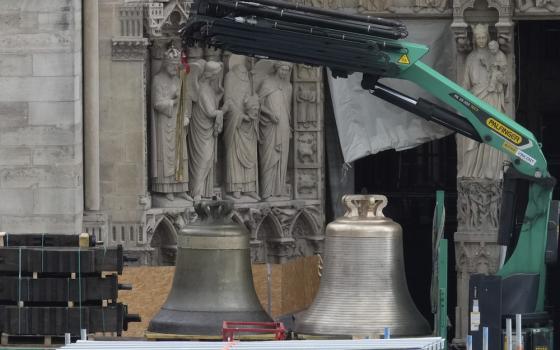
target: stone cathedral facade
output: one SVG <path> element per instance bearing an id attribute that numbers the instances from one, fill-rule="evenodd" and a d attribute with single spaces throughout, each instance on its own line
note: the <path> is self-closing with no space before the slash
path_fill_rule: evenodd
<path id="1" fill-rule="evenodd" d="M 191 200 L 201 198 L 229 198 L 235 201 L 235 220 L 250 229 L 253 261 L 281 263 L 295 257 L 320 253 L 324 237 L 326 198 L 324 144 L 324 121 L 324 80 L 321 68 L 245 58 L 205 48 L 188 52 L 192 72 L 185 76 L 178 58 L 179 40 L 177 30 L 189 16 L 189 0 L 1 0 L 0 5 L 0 221 L 0 232 L 90 232 L 107 246 L 121 244 L 143 264 L 172 264 L 175 257 L 177 231 L 196 218 Z M 514 29 L 518 20 L 560 19 L 560 1 L 554 0 L 302 0 L 305 5 L 411 21 L 420 20 L 445 23 L 453 34 L 453 52 L 457 82 L 508 115 L 515 115 L 514 85 L 516 73 Z M 459 342 L 466 334 L 468 280 L 471 273 L 494 273 L 498 270 L 497 222 L 500 199 L 503 158 L 491 150 L 458 137 L 458 229 L 454 236 L 457 278 L 456 338 Z"/>
<path id="2" fill-rule="evenodd" d="M 185 1 L 134 1 L 114 3 L 100 1 L 100 17 L 113 22 L 106 27 L 100 25 L 100 105 L 107 106 L 99 118 L 100 210 L 85 210 L 84 227 L 109 245 L 122 244 L 144 264 L 173 264 L 177 232 L 194 218 L 193 200 L 208 198 L 228 198 L 235 202 L 235 220 L 250 229 L 254 261 L 284 262 L 294 257 L 319 253 L 323 241 L 324 215 L 323 104 L 322 73 L 320 68 L 269 61 L 258 61 L 205 48 L 189 52 L 190 74 L 181 76 L 179 27 L 187 19 L 190 3 Z M 276 78 L 276 71 L 286 69 L 286 79 Z"/>

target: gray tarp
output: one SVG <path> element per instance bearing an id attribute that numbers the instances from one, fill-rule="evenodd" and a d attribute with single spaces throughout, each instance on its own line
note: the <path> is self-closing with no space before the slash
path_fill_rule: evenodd
<path id="1" fill-rule="evenodd" d="M 335 116 L 341 147 L 345 162 L 349 163 L 370 154 L 374 154 L 387 149 L 403 150 L 414 147 L 422 143 L 448 135 L 451 131 L 434 123 L 428 122 L 382 100 L 362 89 L 360 85 L 362 74 L 357 73 L 353 74 L 346 79 L 333 79 L 329 72 L 329 83 Z M 453 80 L 455 76 L 455 47 L 450 26 L 451 22 L 447 20 L 410 20 L 405 22 L 409 32 L 407 41 L 424 44 L 430 47 L 430 52 L 424 57 L 422 61 Z M 421 97 L 434 101 L 432 97 L 410 82 L 393 79 L 383 79 L 383 83 L 413 97 Z"/>

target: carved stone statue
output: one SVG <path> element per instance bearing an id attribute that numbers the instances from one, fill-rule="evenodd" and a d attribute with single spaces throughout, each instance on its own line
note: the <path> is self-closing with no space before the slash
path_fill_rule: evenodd
<path id="1" fill-rule="evenodd" d="M 230 58 L 230 69 L 225 78 L 225 103 L 227 111 L 224 116 L 225 127 L 223 137 L 226 155 L 225 178 L 225 185 L 227 194 L 234 199 L 241 199 L 243 194 L 255 200 L 261 200 L 257 193 L 257 180 L 258 174 L 257 151 L 259 103 L 258 97 L 252 94 L 252 77 L 249 71 L 250 63 L 246 57 L 233 54 Z"/>
<path id="2" fill-rule="evenodd" d="M 190 153 L 189 162 L 189 173 L 191 184 L 191 194 L 195 200 L 199 200 L 203 197 L 209 197 L 213 196 L 214 178 L 213 170 L 217 151 L 217 138 L 223 127 L 223 111 L 218 108 L 223 95 L 223 90 L 221 86 L 222 64 L 218 62 L 199 60 L 189 64 L 191 68 L 190 79 L 192 83 L 190 90 L 193 97 L 192 117 L 190 124 L 188 143 Z"/>
<path id="3" fill-rule="evenodd" d="M 187 128 L 189 121 L 188 115 L 184 109 L 179 108 L 181 104 L 185 103 L 181 88 L 182 82 L 179 75 L 179 62 L 180 52 L 173 47 L 165 52 L 161 68 L 154 76 L 152 80 L 152 106 L 153 110 L 152 117 L 153 128 L 152 141 L 152 191 L 165 194 L 167 200 L 171 202 L 175 200 L 175 195 L 186 200 L 193 200 L 187 195 L 188 185 L 188 157 L 186 140 Z"/>
<path id="4" fill-rule="evenodd" d="M 474 49 L 467 57 L 462 85 L 476 96 L 494 107 L 501 112 L 505 112 L 505 104 L 507 81 L 505 73 L 507 66 L 507 60 L 504 53 L 497 48 L 497 41 L 492 44 L 492 49 L 488 48 L 489 39 L 488 26 L 483 24 L 478 24 L 473 27 L 474 41 Z M 462 157 L 458 169 L 458 177 L 470 178 L 501 179 L 503 175 L 502 167 L 506 156 L 501 152 L 491 147 L 461 136 L 457 136 L 458 148 Z"/>
<path id="5" fill-rule="evenodd" d="M 271 71 L 263 81 L 258 91 L 261 102 L 259 154 L 261 197 L 266 200 L 270 200 L 274 197 L 286 197 L 286 177 L 291 134 L 291 125 L 290 127 L 292 100 L 292 86 L 290 82 L 291 64 L 286 62 L 273 62 Z"/>
<path id="6" fill-rule="evenodd" d="M 507 64 L 508 66 L 506 55 L 501 51 L 500 51 L 498 42 L 493 40 L 488 45 L 491 56 L 488 66 L 490 77 L 488 91 L 491 93 L 496 93 L 497 103 L 498 109 L 503 111 L 506 108 L 505 103 L 507 89 L 506 88 L 508 82 L 506 78 Z"/>
<path id="7" fill-rule="evenodd" d="M 308 126 L 311 124 L 315 124 L 317 120 L 316 109 L 317 97 L 317 92 L 312 90 L 303 88 L 300 86 L 297 90 L 296 97 L 298 112 L 297 117 L 299 122 L 304 123 L 304 126 Z"/>

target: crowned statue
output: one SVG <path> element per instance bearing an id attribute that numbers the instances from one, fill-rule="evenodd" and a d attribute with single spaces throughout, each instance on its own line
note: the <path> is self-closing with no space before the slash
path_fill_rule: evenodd
<path id="1" fill-rule="evenodd" d="M 185 87 L 181 78 L 184 73 L 180 69 L 180 51 L 171 45 L 164 53 L 160 69 L 153 77 L 151 86 L 152 126 L 152 163 L 151 188 L 153 192 L 163 194 L 167 203 L 162 198 L 160 205 L 167 206 L 178 198 L 189 201 L 193 199 L 186 193 L 189 189 L 187 139 L 187 128 L 190 119 L 185 104 Z"/>

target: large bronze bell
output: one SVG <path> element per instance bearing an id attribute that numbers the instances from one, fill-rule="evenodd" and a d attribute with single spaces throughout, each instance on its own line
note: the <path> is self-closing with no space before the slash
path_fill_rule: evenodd
<path id="1" fill-rule="evenodd" d="M 392 335 L 401 336 L 426 335 L 430 333 L 429 325 L 417 309 L 409 294 L 405 277 L 402 244 L 402 229 L 400 225 L 382 214 L 382 210 L 387 204 L 387 197 L 379 195 L 345 195 L 342 200 L 348 210 L 344 216 L 329 224 L 326 229 L 326 243 L 323 273 L 318 293 L 310 308 L 296 317 L 296 332 L 302 334 L 340 336 L 367 336 L 376 337 L 383 334 L 384 328 L 389 327 Z"/>
<path id="2" fill-rule="evenodd" d="M 253 285 L 249 246 L 249 232 L 243 227 L 231 221 L 232 201 L 204 201 L 197 204 L 195 209 L 200 219 L 197 223 L 189 225 L 180 232 L 178 239 L 178 255 L 172 288 L 165 303 L 159 312 L 150 322 L 148 331 L 162 333 L 201 335 L 220 335 L 223 321 L 248 321 L 267 322 L 271 320 L 260 304 Z"/>

